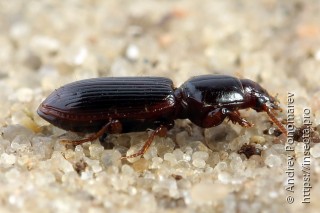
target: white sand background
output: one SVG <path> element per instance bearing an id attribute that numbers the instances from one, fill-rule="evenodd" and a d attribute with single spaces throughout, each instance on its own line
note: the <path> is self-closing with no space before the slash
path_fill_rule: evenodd
<path id="1" fill-rule="evenodd" d="M 295 142 L 291 152 L 285 150 L 286 137 L 273 135 L 274 129 L 266 114 L 248 110 L 240 112 L 256 126 L 246 129 L 226 121 L 218 127 L 203 130 L 186 120 L 178 121 L 166 138 L 157 138 L 143 158 L 126 161 L 119 161 L 121 154 L 137 150 L 148 136 L 146 132 L 110 136 L 106 140 L 114 144 L 113 148 L 106 149 L 97 141 L 74 147 L 67 147 L 59 143 L 58 139 L 65 131 L 50 125 L 37 115 L 36 110 L 41 101 L 56 88 L 72 81 L 99 76 L 163 76 L 171 78 L 178 87 L 191 76 L 203 74 L 227 74 L 256 81 L 279 99 L 282 107 L 286 109 L 288 92 L 294 93 L 295 125 L 299 127 L 303 122 L 303 108 L 310 108 L 313 127 L 319 126 L 320 112 L 320 1 L 315 0 L 307 1 L 300 0 L 286 1 L 264 0 L 260 1 L 238 0 L 214 1 L 210 0 L 190 1 L 117 0 L 9 1 L 1 0 L 0 5 L 0 198 L 0 212 L 131 212 L 168 212 L 319 212 L 320 182 L 320 144 L 311 142 L 309 146 L 311 163 L 309 167 L 311 190 L 309 204 L 303 204 L 303 184 L 307 183 L 303 171 L 304 156 L 309 153 L 301 139 Z M 294 156 L 293 192 L 289 192 L 284 188 L 288 181 L 287 170 L 288 156 Z M 262 151 L 260 155 L 253 155 L 249 159 L 238 151 L 246 143 Z M 293 204 L 288 204 L 288 195 L 294 198 Z M 278 117 L 286 120 L 286 110 Z M 78 136 L 67 132 L 66 137 L 72 138 Z"/>

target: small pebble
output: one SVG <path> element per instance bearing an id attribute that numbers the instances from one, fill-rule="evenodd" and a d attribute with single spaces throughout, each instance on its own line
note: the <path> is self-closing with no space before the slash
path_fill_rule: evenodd
<path id="1" fill-rule="evenodd" d="M 191 194 L 192 201 L 198 205 L 209 204 L 213 202 L 216 202 L 225 198 L 231 191 L 231 190 L 228 185 L 223 184 L 219 183 L 214 183 L 200 182 L 200 183 L 193 185 L 190 192 Z"/>
<path id="2" fill-rule="evenodd" d="M 230 182 L 231 180 L 231 176 L 229 172 L 223 171 L 225 172 L 220 172 L 218 175 L 218 180 L 222 181 L 220 182 L 226 184 Z"/>
<path id="3" fill-rule="evenodd" d="M 121 159 L 120 161 L 121 156 L 120 152 L 116 150 L 103 150 L 103 152 L 101 154 L 101 159 L 102 163 L 106 168 L 114 166 L 119 166 L 121 163 Z"/>
<path id="4" fill-rule="evenodd" d="M 14 164 L 15 164 L 16 160 L 16 156 L 12 154 L 2 153 L 0 157 L 0 164 L 6 167 L 10 166 Z"/>
<path id="5" fill-rule="evenodd" d="M 147 168 L 148 170 L 149 165 L 149 161 L 145 160 L 147 159 L 142 158 L 140 159 L 139 160 L 134 162 L 132 166 L 135 171 L 138 172 L 142 172 L 146 170 Z"/>
<path id="6" fill-rule="evenodd" d="M 159 157 L 155 157 L 151 159 L 153 160 L 152 161 L 151 168 L 154 169 L 158 169 L 162 163 L 163 161 L 163 159 Z"/>
<path id="7" fill-rule="evenodd" d="M 250 143 L 264 144 L 266 140 L 263 136 L 253 135 L 255 136 L 250 137 Z"/>
<path id="8" fill-rule="evenodd" d="M 37 35 L 33 37 L 30 42 L 30 46 L 33 52 L 35 52 L 41 54 L 52 54 L 56 52 L 60 49 L 60 42 L 54 38 L 45 36 L 44 36 Z"/>
<path id="9" fill-rule="evenodd" d="M 80 65 L 84 63 L 84 61 L 88 55 L 88 51 L 87 48 L 83 47 L 79 49 L 74 56 L 73 60 L 72 60 L 75 65 Z"/>
<path id="10" fill-rule="evenodd" d="M 139 57 L 139 53 L 140 55 L 138 47 L 135 45 L 131 44 L 127 47 L 126 52 L 125 54 L 128 59 L 132 61 L 136 61 Z"/>
<path id="11" fill-rule="evenodd" d="M 209 155 L 207 152 L 199 151 L 195 152 L 192 154 L 192 159 L 201 159 L 205 161 L 208 159 Z"/>
<path id="12" fill-rule="evenodd" d="M 217 171 L 218 169 L 218 172 L 224 171 L 228 168 L 228 164 L 226 163 L 227 162 L 221 161 L 218 163 L 217 164 L 215 168 Z"/>
<path id="13" fill-rule="evenodd" d="M 280 157 L 276 155 L 271 154 L 265 158 L 265 164 L 269 166 L 270 167 L 277 167 L 281 165 L 282 163 L 281 159 Z"/>
<path id="14" fill-rule="evenodd" d="M 315 144 L 311 149 L 310 147 L 310 154 L 315 158 L 319 158 L 320 156 L 320 143 Z"/>
<path id="15" fill-rule="evenodd" d="M 135 173 L 134 172 L 134 171 L 132 167 L 128 165 L 126 165 L 126 164 L 121 167 L 121 172 L 126 175 L 130 175 L 129 176 Z"/>
<path id="16" fill-rule="evenodd" d="M 206 166 L 206 162 L 202 159 L 197 158 L 192 161 L 192 165 L 196 167 L 197 168 L 204 168 Z"/>
<path id="17" fill-rule="evenodd" d="M 168 163 L 169 161 L 171 165 L 173 165 L 177 164 L 177 160 L 174 154 L 170 153 L 166 153 L 164 156 L 164 160 L 168 161 Z"/>
<path id="18" fill-rule="evenodd" d="M 174 155 L 177 160 L 178 161 L 183 159 L 184 153 L 180 150 L 182 149 L 176 149 L 171 153 Z"/>
<path id="19" fill-rule="evenodd" d="M 158 139 L 157 137 L 153 143 L 154 145 L 157 149 L 158 156 L 162 157 L 166 153 L 172 153 L 174 149 L 175 145 L 175 144 L 172 139 L 168 137 L 166 138 L 158 137 Z"/>
<path id="20" fill-rule="evenodd" d="M 99 144 L 91 144 L 89 147 L 90 155 L 92 158 L 97 159 L 99 158 L 104 150 L 104 147 Z"/>

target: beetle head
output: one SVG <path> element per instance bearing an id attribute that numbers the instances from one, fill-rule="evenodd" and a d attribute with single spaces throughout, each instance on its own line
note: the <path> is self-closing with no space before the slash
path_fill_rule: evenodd
<path id="1" fill-rule="evenodd" d="M 257 83 L 251 80 L 247 79 L 242 79 L 241 82 L 244 90 L 246 102 L 249 106 L 258 112 L 270 110 L 281 110 L 281 109 L 278 104 L 279 103 L 277 99 L 273 97 L 263 88 Z"/>
<path id="2" fill-rule="evenodd" d="M 252 108 L 258 112 L 265 111 L 273 122 L 277 125 L 281 132 L 287 135 L 287 131 L 284 125 L 278 120 L 273 112 L 274 110 L 278 110 L 281 111 L 281 109 L 278 104 L 278 100 L 275 98 L 269 95 L 267 91 L 258 84 L 257 83 L 247 79 L 242 79 L 241 82 L 244 90 L 246 106 Z"/>

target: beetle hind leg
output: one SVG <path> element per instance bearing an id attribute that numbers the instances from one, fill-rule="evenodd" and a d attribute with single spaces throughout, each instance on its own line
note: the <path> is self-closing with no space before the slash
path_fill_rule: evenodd
<path id="1" fill-rule="evenodd" d="M 86 138 L 79 140 L 63 140 L 59 141 L 63 144 L 70 145 L 79 145 L 84 143 L 87 142 L 93 141 L 99 138 L 105 134 L 106 132 L 111 133 L 121 133 L 122 129 L 122 125 L 120 121 L 118 120 L 111 120 L 106 124 L 97 132 L 91 135 L 87 138 Z"/>

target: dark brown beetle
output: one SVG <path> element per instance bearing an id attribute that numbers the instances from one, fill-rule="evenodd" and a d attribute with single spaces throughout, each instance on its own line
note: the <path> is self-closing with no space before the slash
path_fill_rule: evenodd
<path id="1" fill-rule="evenodd" d="M 63 129 L 78 132 L 96 132 L 88 138 L 81 140 L 68 142 L 75 145 L 94 140 L 106 133 L 121 133 L 137 131 L 143 131 L 148 128 L 155 129 L 143 147 L 138 153 L 126 157 L 128 158 L 135 157 L 145 153 L 156 135 L 165 135 L 166 131 L 174 126 L 174 119 L 189 119 L 198 126 L 207 128 L 219 125 L 226 118 L 245 127 L 253 126 L 248 121 L 241 117 L 238 110 L 251 108 L 259 112 L 267 112 L 272 121 L 277 125 L 281 132 L 286 134 L 286 129 L 276 118 L 272 111 L 280 109 L 275 99 L 264 89 L 259 84 L 247 79 L 241 79 L 224 75 L 204 75 L 191 78 L 178 88 L 174 87 L 171 79 L 160 77 L 108 77 L 83 80 L 68 84 L 56 90 L 45 99 L 38 109 L 38 114 L 50 123 Z"/>

